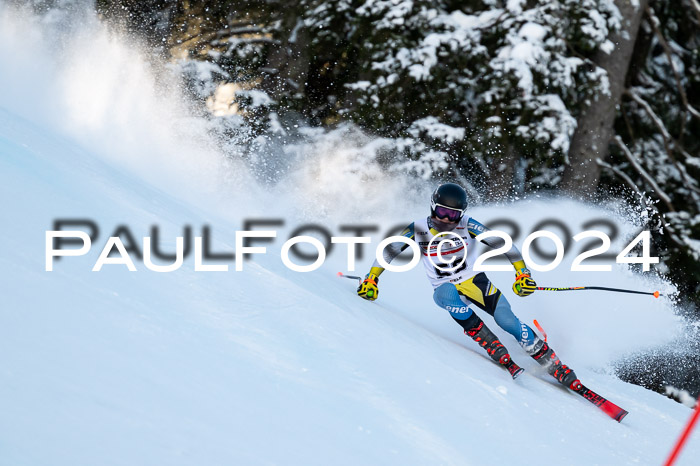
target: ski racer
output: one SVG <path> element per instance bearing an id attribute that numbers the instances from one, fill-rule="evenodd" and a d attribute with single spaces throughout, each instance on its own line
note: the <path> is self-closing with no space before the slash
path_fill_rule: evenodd
<path id="1" fill-rule="evenodd" d="M 508 301 L 483 272 L 478 273 L 472 269 L 476 258 L 475 237 L 490 230 L 474 219 L 465 215 L 468 206 L 466 191 L 455 183 L 446 183 L 437 187 L 431 198 L 431 216 L 414 221 L 402 232 L 403 236 L 417 243 L 422 254 L 421 259 L 427 276 L 434 288 L 433 298 L 436 304 L 448 311 L 454 320 L 463 328 L 465 333 L 485 349 L 491 358 L 505 367 L 515 379 L 523 370 L 511 358 L 508 351 L 470 306 L 474 305 L 492 316 L 499 326 L 514 337 L 526 352 L 539 363 L 559 382 L 568 388 L 576 389 L 581 385 L 572 369 L 563 364 L 550 346 L 536 335 L 532 329 L 515 316 Z M 505 254 L 515 269 L 515 279 L 513 290 L 518 296 L 527 297 L 535 291 L 536 285 L 518 249 L 513 245 Z M 376 259 L 369 272 L 357 290 L 359 297 L 373 301 L 378 297 L 378 279 L 384 270 Z M 384 258 L 388 264 L 409 246 L 404 242 L 394 242 L 384 249 Z M 493 248 L 503 247 L 503 238 L 490 237 L 481 241 Z"/>

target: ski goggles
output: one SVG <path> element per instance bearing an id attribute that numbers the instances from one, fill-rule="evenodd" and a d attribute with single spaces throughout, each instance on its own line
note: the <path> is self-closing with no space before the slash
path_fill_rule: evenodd
<path id="1" fill-rule="evenodd" d="M 435 204 L 433 211 L 434 211 L 434 216 L 440 219 L 445 218 L 451 222 L 455 222 L 460 220 L 463 216 L 465 212 L 462 210 L 452 208 L 444 206 L 439 204 Z"/>

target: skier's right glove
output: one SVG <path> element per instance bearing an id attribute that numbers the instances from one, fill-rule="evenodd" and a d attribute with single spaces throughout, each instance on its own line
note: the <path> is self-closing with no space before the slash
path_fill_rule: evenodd
<path id="1" fill-rule="evenodd" d="M 357 290 L 357 294 L 364 299 L 368 300 L 373 301 L 378 298 L 378 276 L 374 274 L 370 273 L 366 275 L 364 281 L 360 285 Z"/>
<path id="2" fill-rule="evenodd" d="M 513 285 L 513 290 L 518 296 L 523 297 L 528 296 L 535 291 L 537 286 L 535 281 L 532 279 L 530 271 L 526 268 L 522 268 L 516 272 L 516 279 Z"/>

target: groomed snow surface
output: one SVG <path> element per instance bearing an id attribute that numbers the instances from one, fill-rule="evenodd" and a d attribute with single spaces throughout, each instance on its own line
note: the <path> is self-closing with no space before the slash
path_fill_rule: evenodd
<path id="1" fill-rule="evenodd" d="M 154 108 L 141 108 L 143 80 L 131 83 L 137 95 L 117 95 L 112 103 L 88 84 L 90 74 L 75 63 L 59 68 L 27 24 L 24 30 L 36 49 L 17 49 L 5 36 L 16 19 L 1 9 L 3 30 L 0 34 L 0 207 L 0 464 L 19 465 L 412 464 L 474 464 L 661 465 L 692 412 L 687 407 L 614 377 L 609 365 L 628 354 L 677 340 L 684 329 L 667 299 L 599 292 L 538 293 L 522 300 L 511 293 L 512 272 L 489 273 L 524 322 L 536 319 L 546 328 L 551 345 L 586 385 L 631 413 L 619 425 L 580 397 L 560 387 L 482 312 L 485 322 L 497 333 L 527 372 L 515 381 L 467 337 L 445 312 L 432 303 L 432 291 L 419 266 L 410 272 L 382 274 L 379 301 L 366 303 L 354 294 L 355 283 L 334 274 L 347 269 L 344 251 L 338 246 L 320 269 L 309 273 L 292 272 L 279 259 L 280 247 L 293 228 L 313 220 L 314 186 L 362 186 L 353 172 L 318 173 L 306 186 L 281 185 L 262 190 L 239 168 L 218 164 L 215 154 L 202 150 L 196 157 L 171 142 L 182 132 L 147 116 Z M 228 272 L 196 272 L 192 254 L 176 272 L 156 273 L 135 258 L 136 273 L 121 265 L 105 265 L 101 272 L 91 271 L 110 233 L 125 224 L 139 243 L 154 224 L 159 228 L 161 249 L 171 252 L 185 224 L 199 237 L 205 224 L 211 226 L 214 252 L 233 252 L 236 232 L 250 218 L 282 218 L 286 223 L 265 253 L 245 262 L 239 273 L 231 260 Z M 621 229 L 613 248 L 618 252 L 635 229 L 625 215 L 610 207 L 592 207 L 561 199 L 531 199 L 500 208 L 476 207 L 469 214 L 485 223 L 501 218 L 515 218 L 522 231 L 518 245 L 540 220 L 556 216 L 578 233 L 587 220 L 609 218 Z M 395 179 L 335 199 L 338 214 L 317 219 L 338 236 L 340 224 L 366 223 L 343 213 L 371 201 L 381 228 L 373 237 L 372 251 L 388 228 L 426 214 L 427 202 L 411 203 L 395 198 Z M 556 270 L 534 274 L 540 284 L 551 286 L 590 285 L 673 291 L 670 284 L 614 266 L 612 272 L 569 272 L 576 248 Z M 101 229 L 88 255 L 58 259 L 52 272 L 45 271 L 45 233 L 57 218 L 92 219 Z M 78 107 L 67 121 L 60 119 L 67 88 L 94 91 L 91 127 L 81 122 Z M 700 455 L 700 432 L 694 431 L 677 464 L 692 465 Z M 53 69 L 57 78 L 50 92 L 30 74 L 33 68 Z M 135 124 L 109 113 L 112 104 L 134 115 Z M 228 170 L 233 174 L 203 187 L 201 180 Z M 364 274 L 372 261 L 367 253 L 355 273 Z M 171 151 L 174 163 L 163 173 L 157 170 Z M 102 46 L 111 59 L 91 66 L 109 66 L 119 57 Z"/>

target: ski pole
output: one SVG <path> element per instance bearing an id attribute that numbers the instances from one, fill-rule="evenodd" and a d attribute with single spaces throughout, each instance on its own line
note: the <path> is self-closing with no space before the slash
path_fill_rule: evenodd
<path id="1" fill-rule="evenodd" d="M 359 276 L 348 275 L 341 273 L 343 272 L 339 272 L 338 271 L 337 276 L 350 279 L 355 279 L 362 283 L 363 279 L 363 278 Z"/>
<path id="2" fill-rule="evenodd" d="M 343 274 L 342 272 L 337 272 L 337 276 L 345 278 L 353 279 L 357 279 L 360 284 L 361 285 L 363 281 L 363 278 L 358 276 L 348 275 Z M 367 293 L 367 297 L 372 298 L 374 295 L 374 291 L 370 289 Z"/>
<path id="3" fill-rule="evenodd" d="M 579 287 L 536 287 L 536 290 L 547 291 L 565 291 L 588 290 L 600 290 L 618 292 L 638 294 L 651 295 L 657 298 L 661 295 L 659 291 L 649 292 L 640 291 L 623 289 L 603 287 L 589 286 L 583 286 Z"/>

